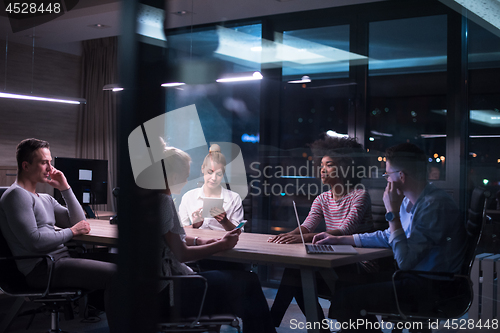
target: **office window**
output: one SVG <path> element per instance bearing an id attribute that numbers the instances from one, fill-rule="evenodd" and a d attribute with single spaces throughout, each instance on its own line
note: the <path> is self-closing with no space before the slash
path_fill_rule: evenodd
<path id="1" fill-rule="evenodd" d="M 349 58 L 356 56 L 349 53 L 349 25 L 336 26 L 288 31 L 284 31 L 282 35 L 282 45 L 290 50 L 289 60 L 282 63 L 282 82 L 280 132 L 282 144 L 280 148 L 287 149 L 303 147 L 317 139 L 321 133 L 332 132 L 347 135 L 349 107 L 349 84 L 345 79 L 349 74 Z"/>
<path id="2" fill-rule="evenodd" d="M 298 80 L 305 76 L 309 76 L 311 79 L 348 77 L 349 71 L 349 60 L 355 56 L 349 53 L 349 25 L 339 25 L 341 26 L 323 27 L 319 28 L 284 31 L 282 37 L 278 32 L 274 40 L 279 40 L 281 36 L 283 48 L 280 50 L 283 63 L 282 71 L 284 80 Z"/>
<path id="3" fill-rule="evenodd" d="M 356 56 L 349 53 L 349 25 L 341 25 L 317 28 L 290 30 L 275 33 L 275 42 L 281 61 L 281 74 L 279 106 L 275 122 L 279 136 L 276 149 L 266 155 L 274 174 L 266 179 L 268 185 L 264 189 L 264 183 L 259 184 L 259 188 L 254 188 L 253 192 L 259 191 L 270 207 L 269 232 L 283 232 L 292 230 L 297 226 L 291 205 L 292 200 L 296 201 L 301 222 L 307 216 L 312 202 L 316 196 L 329 188 L 322 186 L 317 173 L 317 160 L 313 157 L 308 145 L 321 137 L 325 133 L 332 135 L 346 135 L 348 131 L 348 119 L 351 105 L 349 98 L 352 86 L 348 81 L 349 71 L 349 59 Z"/>
<path id="4" fill-rule="evenodd" d="M 469 122 L 468 163 L 469 186 L 486 185 L 491 186 L 496 189 L 500 188 L 500 154 L 498 148 L 500 144 L 500 88 L 500 38 L 496 35 L 470 20 L 468 32 L 469 40 L 468 62 L 469 68 L 469 90 L 470 94 L 469 107 Z"/>
<path id="5" fill-rule="evenodd" d="M 229 142 L 237 144 L 241 148 L 247 171 L 251 162 L 257 160 L 258 144 L 260 137 L 259 129 L 260 93 L 260 81 L 232 82 L 220 83 L 215 80 L 237 73 L 260 71 L 261 61 L 261 53 L 259 48 L 261 44 L 261 23 L 228 27 L 218 26 L 175 34 L 167 37 L 169 50 L 168 59 L 172 75 L 178 75 L 170 78 L 174 82 L 187 83 L 181 86 L 166 88 L 166 111 L 174 110 L 188 105 L 195 104 L 197 109 L 204 135 L 208 145 L 212 142 Z M 199 177 L 204 155 L 193 157 L 190 178 Z M 186 141 L 195 134 L 186 132 Z M 226 156 L 229 163 L 232 156 Z M 191 189 L 186 187 L 183 192 Z"/>
<path id="6" fill-rule="evenodd" d="M 429 174 L 432 180 L 444 180 L 446 159 L 446 99 L 447 23 L 446 15 L 439 15 L 386 21 L 373 22 L 369 23 L 369 68 L 367 110 L 366 145 L 376 161 L 383 157 L 385 149 L 393 145 L 404 142 L 413 142 L 425 151 L 429 159 Z"/>

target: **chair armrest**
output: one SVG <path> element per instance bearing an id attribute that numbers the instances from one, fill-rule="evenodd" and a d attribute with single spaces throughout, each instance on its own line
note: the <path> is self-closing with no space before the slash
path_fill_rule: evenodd
<path id="1" fill-rule="evenodd" d="M 52 280 L 52 275 L 53 267 L 55 263 L 54 258 L 50 255 L 30 255 L 26 256 L 18 256 L 4 257 L 0 257 L 0 261 L 13 261 L 17 260 L 34 259 L 49 259 L 48 276 L 48 280 L 47 285 L 44 291 L 41 296 L 41 297 L 45 297 L 50 291 L 50 287 Z"/>
<path id="2" fill-rule="evenodd" d="M 192 274 L 194 275 L 180 275 L 165 277 L 160 277 L 161 280 L 172 281 L 172 282 L 176 280 L 201 280 L 204 286 L 203 291 L 202 299 L 199 306 L 198 313 L 196 318 L 190 325 L 191 328 L 195 326 L 199 321 L 201 316 L 205 300 L 208 287 L 208 283 L 205 277 L 204 277 L 200 275 Z"/>

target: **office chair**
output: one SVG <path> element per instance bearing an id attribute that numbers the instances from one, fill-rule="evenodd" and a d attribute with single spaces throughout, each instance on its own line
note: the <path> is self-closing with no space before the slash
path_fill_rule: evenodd
<path id="1" fill-rule="evenodd" d="M 0 289 L 7 295 L 12 296 L 17 298 L 13 306 L 0 324 L 0 333 L 7 331 L 13 320 L 17 317 L 25 302 L 42 303 L 51 313 L 51 324 L 49 333 L 62 332 L 59 327 L 59 312 L 62 305 L 72 302 L 78 299 L 82 296 L 82 291 L 77 289 L 68 289 L 60 290 L 50 288 L 52 277 L 52 272 L 54 261 L 50 255 L 24 256 L 13 256 L 0 229 Z M 16 260 L 31 259 L 34 258 L 40 258 L 49 262 L 48 279 L 48 284 L 44 289 L 40 289 L 29 287 L 25 280 L 25 276 L 17 269 Z M 0 198 L 8 188 L 9 187 L 0 187 Z"/>
<path id="2" fill-rule="evenodd" d="M 240 332 L 239 322 L 236 316 L 232 314 L 227 314 L 203 315 L 202 312 L 208 286 L 207 281 L 202 275 L 184 275 L 180 276 L 163 277 L 162 280 L 169 281 L 166 288 L 170 288 L 169 292 L 170 298 L 168 312 L 160 314 L 160 322 L 157 328 L 162 332 L 220 332 L 221 325 L 228 325 L 236 328 Z M 196 285 L 203 287 L 203 292 L 197 300 L 191 299 L 194 309 L 197 309 L 197 315 L 187 317 L 180 314 L 176 307 L 176 300 L 182 299 L 182 291 L 188 288 L 192 288 Z"/>
<path id="3" fill-rule="evenodd" d="M 398 322 L 421 322 L 421 329 L 410 330 L 410 332 L 431 332 L 431 329 L 427 327 L 428 320 L 443 320 L 462 317 L 469 309 L 472 303 L 473 297 L 473 293 L 472 282 L 470 278 L 471 269 L 474 261 L 476 249 L 479 243 L 483 226 L 487 218 L 486 214 L 486 210 L 491 194 L 487 189 L 480 187 L 475 187 L 471 195 L 466 225 L 467 239 L 464 259 L 459 274 L 439 272 L 405 271 L 397 270 L 392 276 L 393 284 L 404 273 L 431 275 L 441 277 L 446 277 L 451 280 L 445 282 L 439 281 L 441 287 L 438 291 L 422 304 L 404 304 L 398 297 L 395 287 L 397 313 L 365 312 L 371 314 L 380 315 L 385 321 Z M 402 332 L 402 330 L 397 329 L 393 329 L 393 332 Z M 453 291 L 452 296 L 449 291 Z"/>

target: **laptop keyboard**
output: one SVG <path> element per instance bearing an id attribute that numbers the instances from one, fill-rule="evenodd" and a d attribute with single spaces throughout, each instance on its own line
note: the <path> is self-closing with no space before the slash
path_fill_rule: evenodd
<path id="1" fill-rule="evenodd" d="M 333 250 L 330 245 L 308 245 L 309 249 L 315 252 L 332 252 Z"/>

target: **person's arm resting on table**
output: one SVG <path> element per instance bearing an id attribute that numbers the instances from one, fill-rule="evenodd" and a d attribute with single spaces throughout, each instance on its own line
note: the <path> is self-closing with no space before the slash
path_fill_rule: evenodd
<path id="1" fill-rule="evenodd" d="M 166 242 L 173 253 L 180 262 L 186 262 L 198 260 L 205 258 L 213 254 L 233 248 L 237 243 L 241 230 L 237 229 L 226 233 L 223 238 L 210 244 L 197 246 L 189 246 L 184 242 L 182 240 L 179 234 L 173 233 L 169 231 L 165 235 Z"/>

